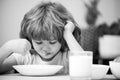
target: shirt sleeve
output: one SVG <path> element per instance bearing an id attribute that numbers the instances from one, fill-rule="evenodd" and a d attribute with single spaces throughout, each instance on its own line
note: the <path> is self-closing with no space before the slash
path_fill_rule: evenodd
<path id="1" fill-rule="evenodd" d="M 35 57 L 31 55 L 29 51 L 24 55 L 18 53 L 14 53 L 12 54 L 15 58 L 17 62 L 17 65 L 24 65 L 33 64 L 33 60 Z"/>
<path id="2" fill-rule="evenodd" d="M 23 65 L 24 63 L 24 56 L 18 53 L 13 53 L 12 55 L 14 56 L 17 62 L 17 65 Z"/>

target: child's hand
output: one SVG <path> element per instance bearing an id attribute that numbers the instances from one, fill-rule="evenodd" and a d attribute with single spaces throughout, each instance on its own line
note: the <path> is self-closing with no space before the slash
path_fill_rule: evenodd
<path id="1" fill-rule="evenodd" d="M 6 48 L 10 50 L 11 52 L 20 53 L 24 55 L 26 52 L 27 51 L 31 49 L 31 45 L 28 40 L 24 39 L 13 39 L 15 40 L 11 40 L 5 43 Z"/>
<path id="2" fill-rule="evenodd" d="M 65 31 L 71 32 L 71 34 L 74 30 L 75 26 L 71 21 L 67 21 L 67 24 L 65 26 Z"/>
<path id="3" fill-rule="evenodd" d="M 116 58 L 113 60 L 116 62 L 120 62 L 120 56 Z"/>

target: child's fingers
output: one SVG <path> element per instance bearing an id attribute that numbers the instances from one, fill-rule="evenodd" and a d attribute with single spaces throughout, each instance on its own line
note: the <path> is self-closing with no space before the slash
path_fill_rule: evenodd
<path id="1" fill-rule="evenodd" d="M 73 32 L 75 27 L 73 23 L 74 22 L 68 21 L 67 20 L 67 24 L 65 26 L 65 30 L 68 31 Z"/>
<path id="2" fill-rule="evenodd" d="M 68 20 L 67 23 L 74 24 L 72 22 Z"/>
<path id="3" fill-rule="evenodd" d="M 67 23 L 72 22 L 69 20 L 67 20 Z"/>

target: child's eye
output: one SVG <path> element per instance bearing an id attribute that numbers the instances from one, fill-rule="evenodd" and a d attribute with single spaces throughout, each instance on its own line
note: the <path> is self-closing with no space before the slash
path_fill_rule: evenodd
<path id="1" fill-rule="evenodd" d="M 42 41 L 38 41 L 40 42 L 35 42 L 38 44 L 42 44 Z"/>
<path id="2" fill-rule="evenodd" d="M 58 41 L 54 40 L 49 42 L 50 44 L 54 44 Z"/>

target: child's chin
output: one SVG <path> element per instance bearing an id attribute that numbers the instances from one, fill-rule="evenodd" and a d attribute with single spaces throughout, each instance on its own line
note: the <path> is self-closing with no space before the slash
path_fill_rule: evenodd
<path id="1" fill-rule="evenodd" d="M 47 57 L 42 57 L 40 58 L 44 61 L 50 61 L 55 57 L 49 56 Z"/>
<path id="2" fill-rule="evenodd" d="M 43 61 L 50 61 L 54 59 L 58 53 L 54 55 L 39 55 Z"/>

